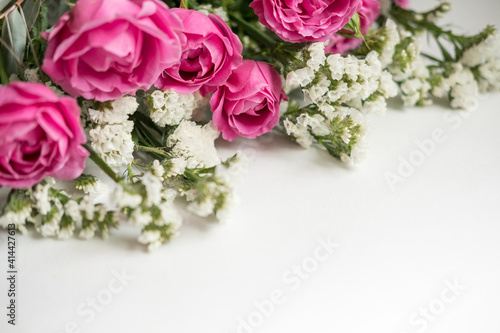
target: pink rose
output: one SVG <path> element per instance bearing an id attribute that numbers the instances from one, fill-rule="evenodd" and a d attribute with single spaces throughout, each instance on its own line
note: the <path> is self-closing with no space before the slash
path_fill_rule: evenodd
<path id="1" fill-rule="evenodd" d="M 173 66 L 167 68 L 158 79 L 155 85 L 162 90 L 173 89 L 180 93 L 188 94 L 199 90 L 203 96 L 214 90 L 225 82 L 233 70 L 242 63 L 242 45 L 239 39 L 219 16 L 212 14 L 208 16 L 198 11 L 176 8 L 171 10 L 183 21 L 185 35 L 188 42 L 183 46 L 181 59 Z"/>
<path id="2" fill-rule="evenodd" d="M 367 33 L 371 25 L 375 22 L 378 17 L 380 13 L 380 2 L 377 0 L 361 0 L 361 5 L 358 11 L 360 19 L 360 24 L 361 32 L 364 36 Z M 361 45 L 362 40 L 358 38 L 348 38 L 335 34 L 330 40 L 329 44 L 326 46 L 325 51 L 327 53 L 335 53 L 344 54 L 346 51 L 354 49 Z"/>
<path id="3" fill-rule="evenodd" d="M 243 60 L 242 64 L 233 72 L 225 84 L 218 88 L 210 99 L 210 103 L 213 114 L 213 121 L 218 130 L 222 132 L 223 138 L 230 141 L 240 136 L 253 138 L 270 131 L 279 122 L 279 109 L 281 101 L 288 100 L 282 88 L 281 76 L 271 66 L 265 63 L 248 60 Z"/>
<path id="4" fill-rule="evenodd" d="M 182 30 L 182 23 L 169 9 L 165 4 L 158 0 L 79 0 L 73 8 L 61 17 L 52 31 L 44 34 L 48 44 L 42 69 L 67 92 L 75 97 L 80 95 L 87 99 L 103 101 L 119 98 L 127 94 L 134 95 L 138 89 L 148 90 L 164 69 L 178 62 L 181 52 L 181 44 L 178 32 Z"/>
<path id="5" fill-rule="evenodd" d="M 395 3 L 399 6 L 405 9 L 408 8 L 408 7 L 410 0 L 394 0 Z"/>
<path id="6" fill-rule="evenodd" d="M 86 137 L 80 122 L 80 108 L 74 99 L 70 97 L 59 97 L 43 84 L 20 82 L 15 82 L 0 87 L 0 185 L 16 188 L 31 186 L 42 180 L 46 175 L 61 179 L 73 179 L 81 175 L 85 166 L 85 160 L 89 155 L 87 151 L 81 144 L 86 142 Z"/>
<path id="7" fill-rule="evenodd" d="M 291 0 L 254 0 L 249 6 L 253 8 L 261 23 L 273 31 L 281 38 L 286 41 L 294 43 L 311 41 L 312 42 L 325 41 L 331 38 L 333 34 L 343 28 L 357 10 L 360 0 L 317 0 L 313 1 Z"/>

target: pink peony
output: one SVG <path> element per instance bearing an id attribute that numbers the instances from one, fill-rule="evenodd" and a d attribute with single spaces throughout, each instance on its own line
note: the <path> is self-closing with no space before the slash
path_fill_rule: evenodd
<path id="1" fill-rule="evenodd" d="M 164 69 L 178 62 L 181 52 L 181 44 L 178 32 L 182 30 L 182 22 L 169 9 L 165 4 L 158 0 L 79 0 L 73 8 L 61 17 L 52 31 L 43 35 L 49 41 L 42 69 L 67 92 L 75 97 L 80 95 L 87 99 L 103 101 L 119 98 L 127 94 L 134 95 L 138 89 L 149 89 Z"/>
<path id="2" fill-rule="evenodd" d="M 213 121 L 218 130 L 222 132 L 223 138 L 230 141 L 240 136 L 253 138 L 270 131 L 279 122 L 279 109 L 281 101 L 287 99 L 282 87 L 281 77 L 271 66 L 265 63 L 248 60 L 244 60 L 241 65 L 233 72 L 225 84 L 218 88 L 210 99 L 210 103 L 213 114 Z"/>
<path id="3" fill-rule="evenodd" d="M 181 60 L 173 66 L 167 68 L 159 78 L 155 85 L 162 90 L 173 89 L 180 93 L 192 93 L 199 90 L 203 96 L 214 90 L 225 82 L 233 70 L 242 63 L 242 45 L 239 39 L 219 16 L 212 14 L 208 16 L 198 11 L 177 8 L 172 10 L 183 22 L 185 35 L 188 41 L 183 48 Z"/>
<path id="4" fill-rule="evenodd" d="M 380 2 L 377 0 L 361 0 L 361 5 L 358 11 L 360 19 L 360 24 L 361 32 L 364 36 L 367 33 L 371 25 L 375 22 L 378 17 L 380 13 Z M 335 34 L 330 40 L 329 44 L 326 46 L 325 51 L 327 53 L 335 53 L 344 54 L 346 51 L 354 49 L 360 45 L 362 40 L 358 38 L 348 38 Z"/>
<path id="5" fill-rule="evenodd" d="M 253 8 L 261 23 L 273 31 L 281 38 L 286 41 L 294 43 L 303 42 L 312 42 L 325 41 L 331 38 L 333 34 L 344 27 L 357 10 L 360 0 L 317 0 L 313 1 L 291 0 L 254 0 L 249 6 Z"/>
<path id="6" fill-rule="evenodd" d="M 61 179 L 73 179 L 81 175 L 85 166 L 85 160 L 89 154 L 80 144 L 87 142 L 80 120 L 80 108 L 74 99 L 70 97 L 59 97 L 43 84 L 20 82 L 15 82 L 0 87 L 0 185 L 18 188 L 31 186 L 42 180 L 46 175 Z"/>

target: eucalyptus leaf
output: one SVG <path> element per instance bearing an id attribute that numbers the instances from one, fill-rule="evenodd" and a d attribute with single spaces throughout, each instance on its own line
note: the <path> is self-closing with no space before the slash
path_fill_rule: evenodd
<path id="1" fill-rule="evenodd" d="M 25 52 L 27 35 L 25 24 L 18 8 L 9 14 L 3 23 L 2 30 L 2 39 L 8 46 L 8 48 L 3 46 L 3 53 L 5 61 L 7 74 L 11 74 L 14 73 L 19 74 L 19 67 L 16 59 L 22 61 Z"/>
<path id="2" fill-rule="evenodd" d="M 3 11 L 9 8 L 10 8 L 10 6 L 13 1 L 11 0 L 0 0 L 0 14 L 4 12 Z"/>
<path id="3" fill-rule="evenodd" d="M 40 10 L 42 0 L 25 0 L 23 3 L 22 8 L 25 18 L 28 31 L 32 31 L 31 30 L 36 20 Z"/>

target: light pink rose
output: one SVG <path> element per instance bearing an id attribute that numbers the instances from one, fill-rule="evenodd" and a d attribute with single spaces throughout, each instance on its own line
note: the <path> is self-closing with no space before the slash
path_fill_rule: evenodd
<path id="1" fill-rule="evenodd" d="M 184 31 L 187 41 L 183 47 L 180 61 L 164 71 L 155 84 L 160 90 L 173 89 L 180 93 L 188 94 L 199 90 L 203 96 L 214 90 L 225 82 L 233 70 L 242 63 L 242 45 L 237 35 L 233 33 L 229 27 L 219 16 L 212 14 L 208 16 L 198 11 L 176 8 L 171 10 L 183 21 Z"/>
<path id="2" fill-rule="evenodd" d="M 358 11 L 360 19 L 360 26 L 361 32 L 364 36 L 367 33 L 371 25 L 375 22 L 378 17 L 380 13 L 380 2 L 377 0 L 361 0 L 361 5 Z M 361 45 L 362 40 L 359 38 L 348 38 L 335 34 L 330 40 L 329 44 L 326 46 L 325 51 L 327 53 L 337 53 L 344 54 L 346 51 L 354 49 Z"/>
<path id="3" fill-rule="evenodd" d="M 222 132 L 223 138 L 230 141 L 241 136 L 249 138 L 253 138 L 270 131 L 279 122 L 279 109 L 281 101 L 287 99 L 282 87 L 281 77 L 276 70 L 266 63 L 249 60 L 243 60 L 242 64 L 233 71 L 227 82 L 216 90 L 210 100 L 211 109 L 213 113 L 213 121 L 218 130 Z"/>
<path id="4" fill-rule="evenodd" d="M 85 166 L 85 160 L 89 155 L 87 151 L 81 144 L 86 142 L 86 138 L 80 122 L 80 108 L 74 99 L 70 97 L 59 97 L 43 84 L 20 82 L 15 82 L 0 87 L 0 185 L 16 188 L 27 187 L 31 186 L 42 180 L 46 176 L 50 176 L 60 179 L 73 179 L 81 175 Z"/>
<path id="5" fill-rule="evenodd" d="M 48 44 L 42 69 L 67 92 L 75 97 L 80 95 L 87 99 L 103 101 L 119 98 L 127 94 L 134 95 L 138 89 L 148 90 L 164 69 L 178 62 L 181 52 L 181 43 L 179 33 L 182 29 L 182 22 L 165 4 L 158 0 L 79 0 L 73 8 L 61 17 L 52 31 L 44 34 Z"/>
<path id="6" fill-rule="evenodd" d="M 253 8 L 261 23 L 273 31 L 281 38 L 286 41 L 294 43 L 303 42 L 312 42 L 325 41 L 331 38 L 333 34 L 343 28 L 357 10 L 360 0 L 317 0 L 313 1 L 293 0 L 254 0 L 249 6 Z"/>
<path id="7" fill-rule="evenodd" d="M 405 9 L 408 8 L 410 0 L 394 0 L 395 3 L 399 6 Z"/>

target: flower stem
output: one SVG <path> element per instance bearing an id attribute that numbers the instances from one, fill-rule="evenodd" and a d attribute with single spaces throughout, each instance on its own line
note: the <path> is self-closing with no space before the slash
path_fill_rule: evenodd
<path id="1" fill-rule="evenodd" d="M 4 60 L 3 55 L 1 48 L 0 49 L 0 80 L 2 84 L 7 84 L 9 83 L 9 79 L 6 71 L 5 68 Z"/>
<path id="2" fill-rule="evenodd" d="M 119 184 L 122 180 L 100 156 L 93 150 L 89 144 L 84 144 L 83 146 L 85 147 L 90 154 L 90 159 L 105 173 L 113 180 Z"/>
<path id="3" fill-rule="evenodd" d="M 136 149 L 141 151 L 154 153 L 158 155 L 165 156 L 170 156 L 170 154 L 169 154 L 162 149 L 151 147 L 144 146 L 140 145 L 136 145 Z"/>
<path id="4" fill-rule="evenodd" d="M 259 30 L 251 24 L 247 22 L 237 15 L 231 14 L 233 13 L 228 13 L 230 19 L 234 21 L 253 38 L 262 45 L 267 48 L 274 49 L 278 43 L 273 39 L 267 35 L 263 32 Z"/>

